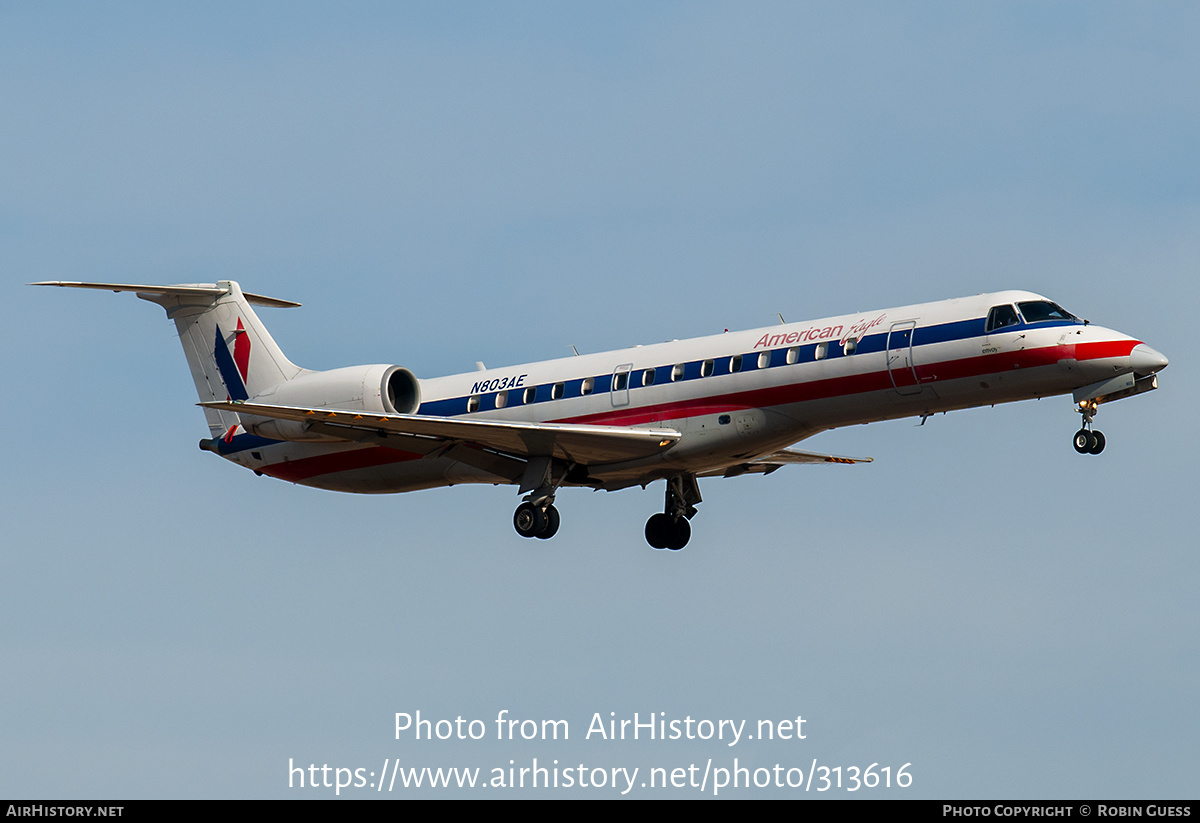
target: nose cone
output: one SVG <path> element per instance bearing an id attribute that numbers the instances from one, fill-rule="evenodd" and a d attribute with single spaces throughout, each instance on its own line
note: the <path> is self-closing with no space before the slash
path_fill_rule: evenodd
<path id="1" fill-rule="evenodd" d="M 1147 375 L 1155 373 L 1166 367 L 1169 361 L 1164 355 L 1144 344 L 1139 344 L 1132 349 L 1130 356 L 1130 361 L 1135 373 L 1141 375 Z"/>

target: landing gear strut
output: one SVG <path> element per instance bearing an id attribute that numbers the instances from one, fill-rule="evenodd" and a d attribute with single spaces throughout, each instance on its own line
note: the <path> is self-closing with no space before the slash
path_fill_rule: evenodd
<path id="1" fill-rule="evenodd" d="M 691 536 L 691 529 L 688 520 L 696 514 L 696 504 L 702 502 L 696 477 L 692 473 L 668 478 L 665 499 L 664 512 L 653 515 L 646 523 L 645 536 L 648 543 L 652 548 L 678 551 L 686 546 Z"/>
<path id="2" fill-rule="evenodd" d="M 1093 421 L 1097 410 L 1097 404 L 1093 401 L 1085 401 L 1080 404 L 1079 410 L 1083 418 L 1083 427 L 1074 435 L 1073 444 L 1076 451 L 1081 454 L 1100 454 L 1105 446 L 1106 440 L 1102 432 L 1092 430 Z"/>

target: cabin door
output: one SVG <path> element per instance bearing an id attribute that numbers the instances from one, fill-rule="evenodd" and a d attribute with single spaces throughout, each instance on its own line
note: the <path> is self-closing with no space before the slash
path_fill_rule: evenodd
<path id="1" fill-rule="evenodd" d="M 913 354 L 913 338 L 916 325 L 915 319 L 893 323 L 888 333 L 886 347 L 887 367 L 893 386 L 900 395 L 911 395 L 919 393 L 921 389 L 916 372 Z"/>
<path id="2" fill-rule="evenodd" d="M 629 383 L 632 363 L 619 365 L 615 369 L 612 376 L 611 401 L 614 408 L 628 405 L 630 401 L 630 387 Z"/>

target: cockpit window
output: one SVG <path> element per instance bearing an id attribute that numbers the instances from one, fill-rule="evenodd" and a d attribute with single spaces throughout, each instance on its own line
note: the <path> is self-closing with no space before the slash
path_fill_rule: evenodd
<path id="1" fill-rule="evenodd" d="M 1065 321 L 1078 323 L 1083 322 L 1053 302 L 1043 300 L 1023 302 L 1018 304 L 1022 315 L 1027 323 L 1036 323 L 1050 321 Z"/>
<path id="2" fill-rule="evenodd" d="M 986 326 L 986 332 L 990 333 L 1002 328 L 1019 324 L 1019 319 L 1015 308 L 1010 304 L 1005 304 L 991 308 L 988 315 Z"/>

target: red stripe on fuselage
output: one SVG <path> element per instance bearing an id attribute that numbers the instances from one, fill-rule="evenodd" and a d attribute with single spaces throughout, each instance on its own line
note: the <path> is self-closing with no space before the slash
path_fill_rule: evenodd
<path id="1" fill-rule="evenodd" d="M 287 461 L 262 467 L 261 472 L 273 477 L 293 482 L 298 482 L 318 476 L 340 472 L 420 459 L 422 455 L 385 447 L 371 447 Z"/>
<path id="2" fill-rule="evenodd" d="M 600 425 L 633 426 L 651 422 L 773 406 L 893 389 L 892 378 L 887 370 L 849 375 L 677 402 L 610 411 L 559 420 L 554 422 Z M 1053 365 L 1064 359 L 1083 361 L 1127 356 L 1140 341 L 1132 340 L 1090 342 L 976 356 L 926 364 L 917 362 L 917 370 L 922 378 L 922 384 L 934 387 L 941 381 L 1007 373 L 1014 370 Z"/>

